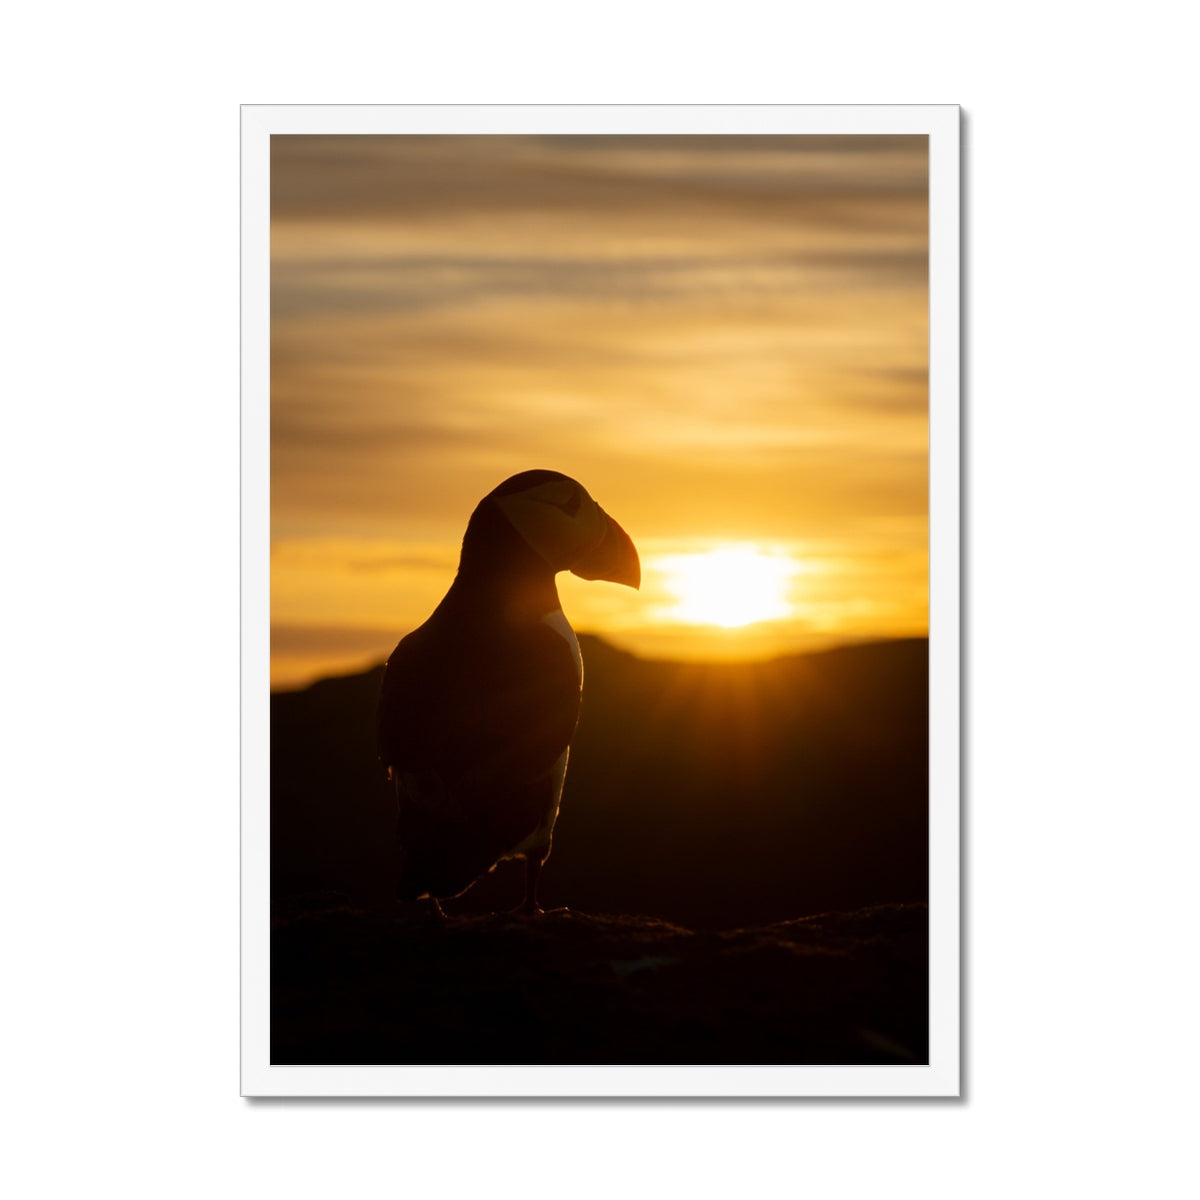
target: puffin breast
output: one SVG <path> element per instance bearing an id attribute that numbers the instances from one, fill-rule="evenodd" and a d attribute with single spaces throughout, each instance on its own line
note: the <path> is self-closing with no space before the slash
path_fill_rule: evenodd
<path id="1" fill-rule="evenodd" d="M 567 644 L 571 652 L 575 666 L 577 681 L 582 687 L 583 675 L 583 664 L 579 645 L 574 631 L 561 609 L 556 609 L 541 618 L 542 623 L 554 630 Z"/>

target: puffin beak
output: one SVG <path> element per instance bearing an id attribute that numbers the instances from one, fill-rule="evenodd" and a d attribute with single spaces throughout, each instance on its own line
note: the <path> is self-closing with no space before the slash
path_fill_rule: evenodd
<path id="1" fill-rule="evenodd" d="M 626 585 L 636 589 L 640 588 L 641 574 L 640 561 L 635 547 L 629 536 L 603 509 L 598 509 L 603 522 L 603 532 L 599 543 L 570 568 L 570 572 L 586 580 L 606 580 Z"/>

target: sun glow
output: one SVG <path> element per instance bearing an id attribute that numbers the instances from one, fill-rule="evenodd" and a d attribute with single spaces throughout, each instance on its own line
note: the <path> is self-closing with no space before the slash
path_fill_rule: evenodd
<path id="1" fill-rule="evenodd" d="M 767 553 L 751 545 L 736 545 L 717 548 L 706 553 L 673 555 L 658 558 L 651 564 L 665 576 L 665 587 L 679 603 L 666 614 L 674 621 L 734 628 L 792 615 L 793 607 L 788 598 L 789 584 L 802 568 L 795 560 L 782 554 Z"/>

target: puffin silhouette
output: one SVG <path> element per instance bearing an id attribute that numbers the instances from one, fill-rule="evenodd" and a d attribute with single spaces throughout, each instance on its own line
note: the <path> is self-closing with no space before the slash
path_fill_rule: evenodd
<path id="1" fill-rule="evenodd" d="M 569 744 L 579 717 L 583 671 L 578 642 L 561 609 L 554 576 L 563 569 L 585 579 L 640 586 L 640 562 L 632 540 L 577 481 L 553 470 L 530 470 L 508 478 L 478 503 L 466 528 L 457 575 L 446 596 L 426 622 L 399 642 L 386 664 L 377 713 L 380 759 L 397 793 L 398 900 L 443 899 L 458 896 L 505 858 L 523 857 L 527 866 L 523 913 L 540 913 L 536 891 L 540 870 L 549 855 L 565 777 Z"/>

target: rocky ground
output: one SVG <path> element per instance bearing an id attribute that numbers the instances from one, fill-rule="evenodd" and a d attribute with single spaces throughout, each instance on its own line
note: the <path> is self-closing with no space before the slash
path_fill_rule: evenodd
<path id="1" fill-rule="evenodd" d="M 442 921 L 420 913 L 380 917 L 325 896 L 277 908 L 272 933 L 272 1063 L 277 1064 L 897 1064 L 927 1061 L 927 908 L 920 904 L 885 905 L 734 930 L 695 931 L 645 917 L 588 915 L 563 909 L 537 918 L 458 915 Z"/>

